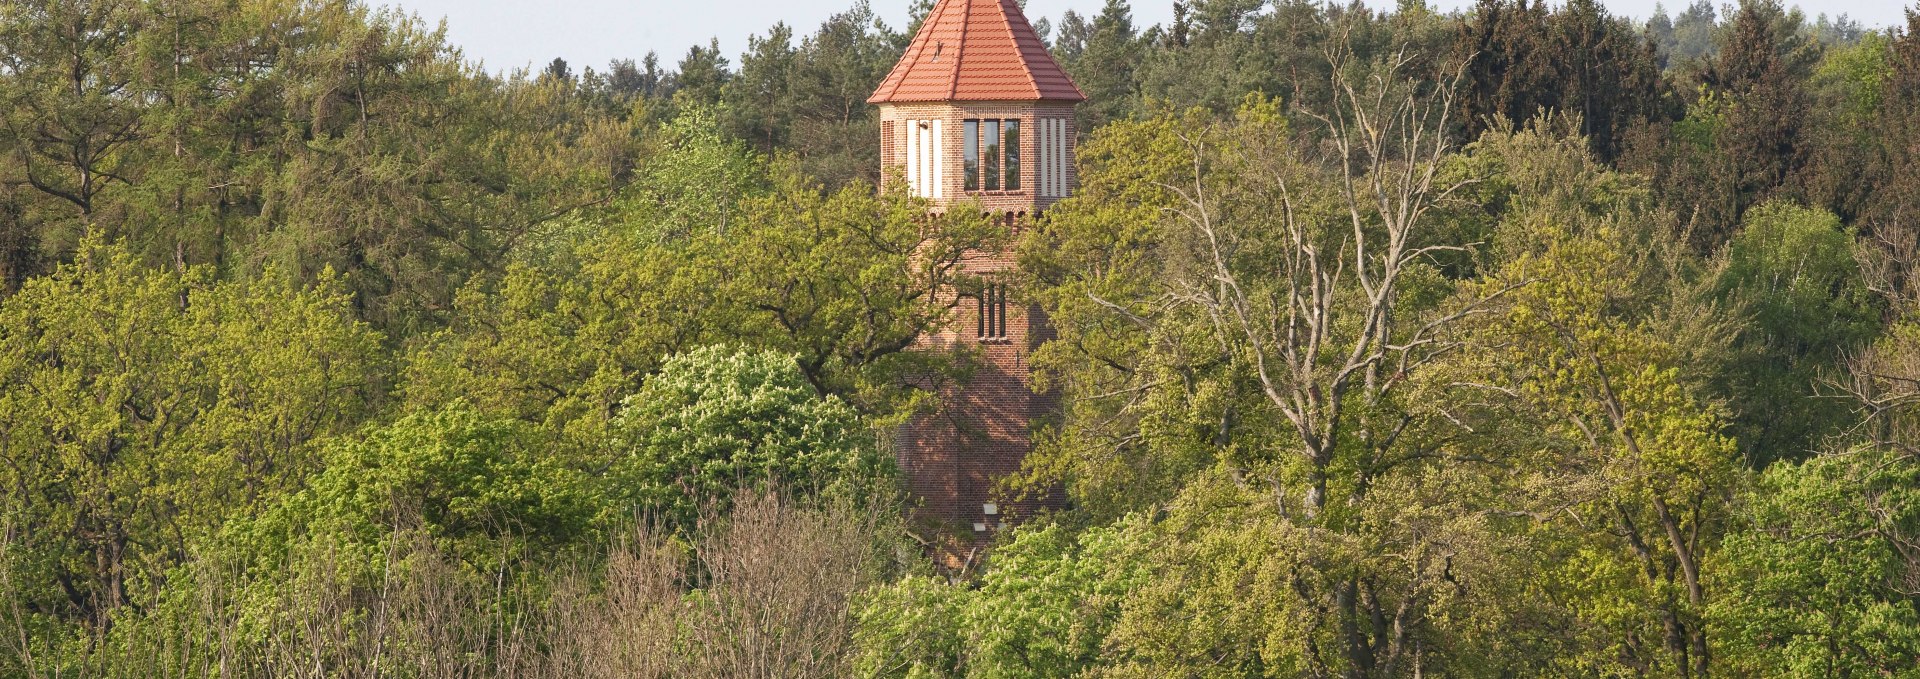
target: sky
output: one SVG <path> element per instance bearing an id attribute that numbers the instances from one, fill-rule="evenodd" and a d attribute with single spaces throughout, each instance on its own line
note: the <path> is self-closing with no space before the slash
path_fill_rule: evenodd
<path id="1" fill-rule="evenodd" d="M 543 2 L 519 0 L 369 0 L 390 5 L 432 21 L 445 19 L 450 42 L 461 47 L 467 59 L 481 61 L 489 71 L 542 66 L 555 57 L 565 58 L 576 72 L 586 65 L 601 68 L 615 58 L 637 58 L 657 50 L 664 65 L 674 65 L 689 47 L 718 37 L 722 49 L 736 65 L 750 35 L 763 34 L 777 21 L 784 21 L 800 35 L 812 33 L 827 17 L 851 7 L 854 0 L 568 0 Z M 1824 0 L 1800 3 L 1809 16 L 1846 14 L 1871 28 L 1904 23 L 1903 0 Z M 1098 13 L 1104 0 L 1027 0 L 1029 19 L 1049 18 L 1057 24 L 1059 16 L 1070 9 L 1088 16 Z M 1133 0 L 1134 23 L 1142 27 L 1170 22 L 1172 0 Z M 896 28 L 905 25 L 909 0 L 869 0 L 880 18 Z M 1637 17 L 1649 15 L 1659 0 L 1607 0 L 1603 3 L 1616 13 Z M 1474 4 L 1473 0 L 1429 0 L 1444 11 Z M 1677 12 L 1691 0 L 1668 0 L 1668 12 Z M 1376 5 L 1387 0 L 1368 0 Z"/>

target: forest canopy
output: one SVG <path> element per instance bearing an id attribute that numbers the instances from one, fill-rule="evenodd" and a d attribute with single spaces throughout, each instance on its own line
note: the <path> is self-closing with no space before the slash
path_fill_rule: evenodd
<path id="1" fill-rule="evenodd" d="M 1901 27 L 1869 27 L 1764 0 L 1629 18 L 1592 1 L 1482 0 L 1459 12 L 1284 0 L 1189 0 L 1168 25 L 1136 26 L 1125 0 L 1035 23 L 1080 88 L 1077 192 L 1018 234 L 965 208 L 934 215 L 882 173 L 873 92 L 918 25 L 888 26 L 863 2 L 811 29 L 776 23 L 735 60 L 712 44 L 593 67 L 488 73 L 420 18 L 345 0 L 0 1 L 0 677 L 111 676 L 972 677 L 1917 676 L 1920 632 L 1920 6 Z M 925 343 L 983 283 L 961 264 L 989 249 L 1015 253 L 1014 291 L 1054 324 L 1033 365 L 1061 405 L 1004 495 L 1064 489 L 1067 506 L 998 534 L 988 555 L 960 570 L 936 566 L 893 464 L 893 430 L 970 376 L 971 349 Z"/>

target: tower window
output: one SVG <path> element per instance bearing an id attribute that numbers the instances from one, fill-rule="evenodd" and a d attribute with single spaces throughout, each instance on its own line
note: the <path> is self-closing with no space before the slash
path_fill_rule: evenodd
<path id="1" fill-rule="evenodd" d="M 979 190 L 980 152 L 979 137 L 979 120 L 966 120 L 963 124 L 964 190 L 969 191 Z"/>
<path id="2" fill-rule="evenodd" d="M 1000 284 L 987 284 L 978 298 L 977 334 L 979 339 L 985 341 L 1002 340 L 1006 339 L 1006 313 L 1007 303 L 1005 286 Z"/>
<path id="3" fill-rule="evenodd" d="M 963 121 L 963 153 L 965 161 L 963 186 L 966 191 L 1018 191 L 1023 187 L 1020 175 L 1023 165 L 1020 155 L 1020 121 L 1016 119 L 975 119 Z"/>
<path id="4" fill-rule="evenodd" d="M 1020 124 L 1018 120 L 1005 120 L 1004 145 L 1005 188 L 1010 191 L 1021 189 L 1020 176 L 1020 170 L 1021 166 L 1019 136 Z"/>

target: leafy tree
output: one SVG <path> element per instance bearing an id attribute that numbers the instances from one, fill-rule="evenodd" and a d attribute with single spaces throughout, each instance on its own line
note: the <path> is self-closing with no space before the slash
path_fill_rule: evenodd
<path id="1" fill-rule="evenodd" d="M 1411 639 L 1426 636 L 1426 611 L 1440 591 L 1441 566 L 1425 518 L 1401 514 L 1397 493 L 1435 482 L 1423 452 L 1448 425 L 1411 392 L 1430 357 L 1424 337 L 1457 319 L 1430 314 L 1453 286 L 1428 267 L 1431 201 L 1471 175 L 1450 171 L 1442 105 L 1448 90 L 1426 91 L 1405 57 L 1375 63 L 1342 52 L 1334 112 L 1296 109 L 1328 143 L 1302 143 L 1274 102 L 1253 98 L 1230 120 L 1213 119 L 1201 112 L 1109 126 L 1116 143 L 1091 143 L 1083 192 L 1058 208 L 1023 246 L 1023 267 L 1035 277 L 1062 337 L 1037 359 L 1062 386 L 1070 405 L 1060 433 L 1031 465 L 1038 476 L 1058 475 L 1106 518 L 1195 491 L 1212 512 L 1259 524 L 1271 561 L 1252 559 L 1201 564 L 1193 551 L 1210 547 L 1173 540 L 1156 548 L 1195 565 L 1194 580 L 1231 582 L 1252 568 L 1294 569 L 1287 586 L 1260 590 L 1256 610 L 1222 603 L 1252 630 L 1269 621 L 1292 620 L 1286 632 L 1249 646 L 1226 641 L 1236 667 L 1315 675 L 1401 671 L 1415 662 Z M 1164 623 L 1188 615 L 1176 594 L 1141 609 L 1135 628 L 1156 649 L 1164 673 L 1195 665 L 1218 646 L 1190 647 L 1222 629 Z M 1359 135 L 1343 124 L 1359 116 L 1397 131 Z M 1195 515 L 1185 535 L 1214 535 L 1214 526 Z M 1373 144 L 1386 136 L 1421 142 L 1389 149 Z M 1372 554 L 1411 555 L 1391 568 Z M 1196 478 L 1216 479 L 1207 491 L 1194 490 Z"/>
<path id="2" fill-rule="evenodd" d="M 958 266 L 968 253 L 994 246 L 1000 231 L 978 212 L 957 210 L 924 229 L 925 205 L 895 191 L 881 194 L 859 183 L 830 193 L 783 168 L 763 193 L 738 193 L 702 180 L 753 169 L 724 139 L 696 136 L 664 158 L 602 224 L 585 223 L 536 260 L 511 266 L 498 289 L 471 285 L 458 300 L 464 321 L 419 346 L 405 390 L 411 403 L 430 404 L 469 394 L 484 409 L 597 436 L 621 398 L 634 392 L 665 356 L 719 341 L 794 354 L 807 380 L 819 393 L 836 395 L 884 419 L 907 412 L 921 393 L 908 378 L 936 374 L 954 365 L 939 355 L 913 351 L 918 340 L 944 325 L 958 300 L 936 297 L 936 291 L 975 284 Z"/>
<path id="3" fill-rule="evenodd" d="M 424 539 L 457 561 L 484 572 L 499 569 L 512 560 L 540 556 L 542 551 L 579 546 L 593 533 L 595 519 L 618 514 L 616 496 L 591 483 L 584 465 L 559 452 L 552 438 L 521 422 L 486 418 L 470 406 L 456 401 L 434 411 L 414 414 L 327 447 L 324 471 L 256 519 L 235 527 L 225 548 L 240 548 L 268 570 L 288 567 L 284 559 L 315 558 L 323 551 L 356 579 L 377 578 L 377 563 L 407 540 Z"/>
<path id="4" fill-rule="evenodd" d="M 0 86 L 7 108 L 0 182 L 38 187 L 20 203 L 23 220 L 38 225 L 37 251 L 56 262 L 72 256 L 83 235 L 96 230 L 123 241 L 150 265 L 214 264 L 223 276 L 258 277 L 270 269 L 309 283 L 330 266 L 346 283 L 362 316 L 401 336 L 439 323 L 452 295 L 469 277 L 497 272 L 509 248 L 552 220 L 600 200 L 619 180 L 628 145 L 618 122 L 593 125 L 568 88 L 544 88 L 521 77 L 499 80 L 462 63 L 442 35 L 410 17 L 349 3 L 241 3 L 173 0 L 153 3 L 28 3 L 0 15 L 9 77 Z"/>
<path id="5" fill-rule="evenodd" d="M 1882 155 L 1878 112 L 1886 96 L 1886 85 L 1892 75 L 1891 44 L 1886 34 L 1877 32 L 1868 34 L 1852 44 L 1830 48 L 1808 83 L 1813 102 L 1812 151 L 1804 181 L 1807 202 L 1827 207 L 1848 222 L 1855 221 L 1874 201 L 1872 195 L 1889 181 L 1882 173 L 1886 167 L 1876 160 Z"/>
<path id="6" fill-rule="evenodd" d="M 635 184 L 622 195 L 615 214 L 635 227 L 634 237 L 642 240 L 683 239 L 708 230 L 724 232 L 737 221 L 743 200 L 765 193 L 767 184 L 762 157 L 754 155 L 737 139 L 726 135 L 719 121 L 726 109 L 689 108 L 660 128 L 655 140 L 657 147 L 646 166 L 639 171 Z"/>
<path id="7" fill-rule="evenodd" d="M 1913 594 L 1920 556 L 1915 547 L 1920 518 L 1916 516 L 1914 443 L 1916 431 L 1914 378 L 1920 335 L 1910 323 L 1899 324 L 1848 363 L 1845 377 L 1834 381 L 1864 417 L 1855 436 L 1810 459 L 1771 466 L 1744 501 L 1743 526 L 1728 537 L 1718 582 L 1728 592 L 1712 609 L 1733 672 L 1782 674 L 1904 674 L 1920 654 L 1920 603 Z"/>
<path id="8" fill-rule="evenodd" d="M 1718 284 L 1723 298 L 1753 315 L 1746 337 L 1736 344 L 1727 379 L 1734 415 L 1732 430 L 1751 464 L 1759 468 L 1774 460 L 1802 458 L 1820 445 L 1822 437 L 1838 432 L 1848 419 L 1844 403 L 1818 394 L 1819 383 L 1847 354 L 1861 346 L 1878 331 L 1880 313 L 1863 280 L 1853 254 L 1853 239 L 1834 215 L 1785 203 L 1768 203 L 1749 211 L 1742 231 L 1727 247 L 1727 265 Z"/>
<path id="9" fill-rule="evenodd" d="M 1516 509 L 1531 520 L 1544 595 L 1593 628 L 1555 659 L 1559 671 L 1581 674 L 1636 671 L 1688 676 L 1708 674 L 1714 658 L 1705 618 L 1710 596 L 1706 574 L 1726 521 L 1728 497 L 1744 482 L 1719 409 L 1688 369 L 1724 352 L 1725 321 L 1685 265 L 1643 183 L 1613 174 L 1560 141 L 1531 130 L 1488 150 L 1506 146 L 1510 172 L 1520 188 L 1501 220 L 1496 243 L 1504 263 L 1479 284 L 1493 290 L 1466 297 L 1493 300 L 1470 322 L 1471 334 L 1447 383 L 1480 395 L 1491 408 L 1460 420 L 1489 446 L 1479 457 L 1509 456 Z"/>
<path id="10" fill-rule="evenodd" d="M 1072 533 L 1057 525 L 1022 527 L 1010 540 L 994 548 L 992 566 L 973 587 L 950 584 L 926 576 L 909 576 L 870 593 L 860 610 L 858 668 L 874 677 L 966 677 L 982 679 L 1041 676 L 1088 676 L 1112 665 L 1104 645 L 1130 591 L 1144 584 L 1145 572 L 1138 568 L 1141 521 L 1131 520 L 1122 524 Z"/>
<path id="11" fill-rule="evenodd" d="M 673 522 L 689 525 L 703 506 L 722 502 L 733 489 L 769 483 L 803 492 L 815 492 L 838 486 L 842 491 L 857 488 L 862 480 L 876 478 L 885 469 L 874 449 L 874 441 L 856 412 L 840 399 L 815 393 L 791 356 L 712 346 L 671 357 L 626 403 L 612 426 L 614 459 L 607 475 L 636 501 L 632 503 Z"/>
<path id="12" fill-rule="evenodd" d="M 1909 10 L 1905 28 L 1892 37 L 1887 47 L 1884 81 L 1878 89 L 1881 94 L 1875 123 L 1870 134 L 1876 141 L 1869 155 L 1872 165 L 1861 184 L 1867 195 L 1860 210 L 1862 218 L 1875 228 L 1875 237 L 1892 244 L 1908 240 L 1907 226 L 1920 218 L 1920 186 L 1915 183 L 1915 168 L 1920 168 L 1920 155 L 1914 142 L 1920 138 L 1920 96 L 1915 88 L 1920 85 L 1920 12 Z"/>
<path id="13" fill-rule="evenodd" d="M 1748 498 L 1744 518 L 1750 525 L 1728 537 L 1715 583 L 1726 592 L 1711 608 L 1731 673 L 1784 676 L 1899 676 L 1920 663 L 1920 606 L 1911 594 L 1918 561 L 1914 550 L 1920 525 L 1920 498 L 1913 497 L 1920 473 L 1910 453 L 1874 446 L 1864 446 L 1771 467 Z"/>
<path id="14" fill-rule="evenodd" d="M 334 284 L 313 288 L 279 283 L 219 283 L 208 269 L 143 270 L 124 248 L 88 243 L 78 261 L 30 282 L 0 305 L 0 431 L 6 431 L 0 507 L 24 540 L 27 570 L 9 576 L 30 583 L 27 596 L 34 609 L 103 626 L 115 609 L 147 600 L 192 541 L 298 485 L 321 466 L 315 441 L 349 430 L 379 405 L 384 382 L 377 334 L 352 318 L 346 297 Z"/>

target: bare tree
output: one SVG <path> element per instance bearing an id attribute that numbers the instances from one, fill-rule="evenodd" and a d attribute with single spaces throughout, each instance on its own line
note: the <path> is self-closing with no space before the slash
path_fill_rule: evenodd
<path id="1" fill-rule="evenodd" d="M 1464 317 L 1486 312 L 1486 303 L 1506 290 L 1440 312 L 1409 308 L 1404 287 L 1409 273 L 1443 254 L 1472 248 L 1428 235 L 1431 213 L 1475 179 L 1444 172 L 1454 148 L 1449 136 L 1460 67 L 1437 78 L 1421 74 L 1422 61 L 1407 47 L 1373 61 L 1356 55 L 1342 38 L 1327 53 L 1332 101 L 1324 111 L 1296 107 L 1289 118 L 1307 125 L 1289 131 L 1276 111 L 1252 110 L 1232 125 L 1192 126 L 1179 132 L 1186 150 L 1177 178 L 1159 185 L 1174 198 L 1168 217 L 1188 241 L 1171 263 L 1170 301 L 1203 315 L 1222 356 L 1245 365 L 1262 400 L 1284 421 L 1290 444 L 1275 460 L 1294 471 L 1272 479 L 1275 506 L 1310 544 L 1326 545 L 1325 554 L 1301 555 L 1324 563 L 1296 575 L 1292 588 L 1311 624 L 1338 643 L 1305 642 L 1307 667 L 1314 676 L 1394 676 L 1416 665 L 1429 589 L 1443 585 L 1446 558 L 1420 532 L 1337 524 L 1325 517 L 1334 485 L 1352 506 L 1364 502 L 1376 479 L 1410 462 L 1435 455 L 1430 412 L 1395 401 L 1412 374 L 1456 345 L 1441 332 Z"/>
<path id="2" fill-rule="evenodd" d="M 1447 133 L 1459 69 L 1443 82 L 1427 82 L 1407 72 L 1415 60 L 1404 48 L 1379 65 L 1362 62 L 1343 46 L 1328 53 L 1334 101 L 1329 111 L 1298 110 L 1301 117 L 1321 123 L 1326 161 L 1316 165 L 1290 148 L 1295 139 L 1242 140 L 1231 151 L 1250 171 L 1241 175 L 1277 207 L 1279 249 L 1276 270 L 1246 271 L 1241 252 L 1259 227 L 1233 223 L 1235 211 L 1228 208 L 1208 175 L 1212 142 L 1198 133 L 1185 135 L 1193 166 L 1187 184 L 1163 186 L 1180 198 L 1173 214 L 1201 237 L 1201 271 L 1185 279 L 1175 298 L 1203 309 L 1223 343 L 1243 344 L 1264 397 L 1283 415 L 1299 439 L 1309 482 L 1300 508 L 1309 518 L 1319 515 L 1327 500 L 1327 473 L 1345 436 L 1356 432 L 1373 450 L 1363 475 L 1393 463 L 1392 454 L 1409 420 L 1390 421 L 1381 431 L 1352 432 L 1354 401 L 1378 405 L 1415 368 L 1442 352 L 1436 331 L 1479 306 L 1411 325 L 1397 311 L 1403 277 L 1411 266 L 1438 252 L 1464 246 L 1427 243 L 1421 236 L 1429 212 L 1472 179 L 1442 180 L 1441 168 L 1452 147 Z"/>

